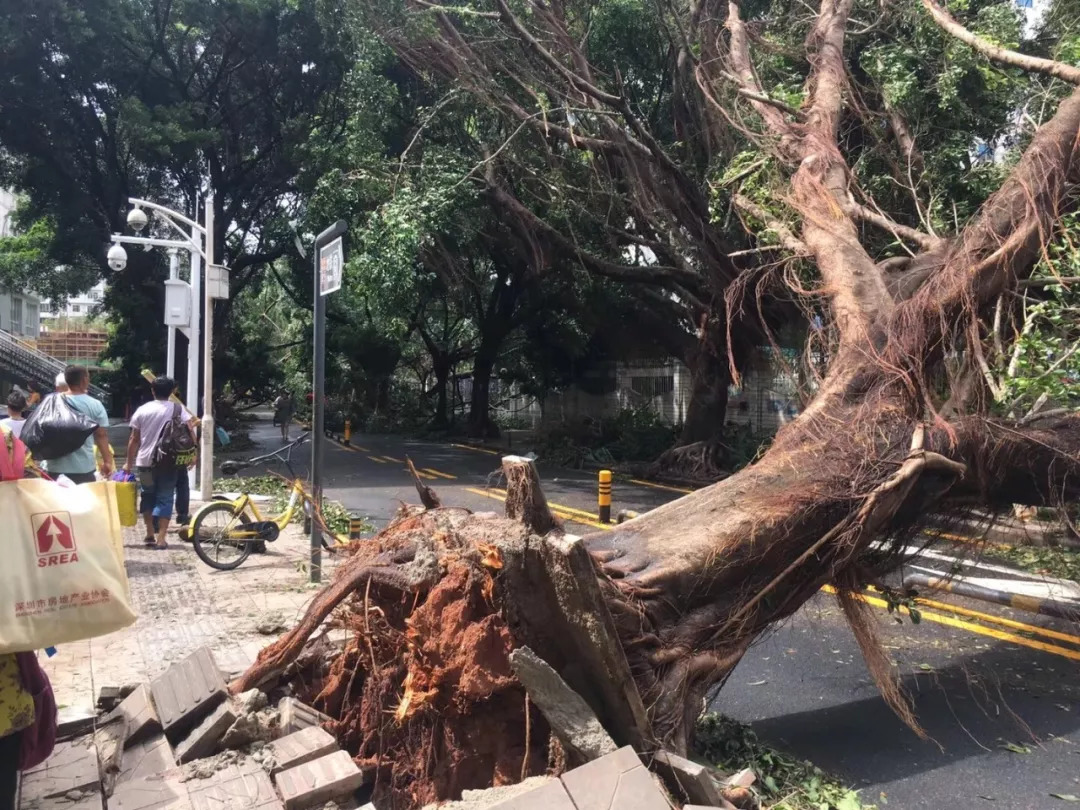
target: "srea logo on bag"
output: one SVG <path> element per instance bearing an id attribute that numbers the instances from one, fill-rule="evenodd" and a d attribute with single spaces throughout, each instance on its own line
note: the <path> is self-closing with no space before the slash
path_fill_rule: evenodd
<path id="1" fill-rule="evenodd" d="M 38 567 L 46 567 L 77 562 L 78 556 L 70 514 L 66 512 L 52 512 L 32 515 L 32 523 L 38 558 Z"/>

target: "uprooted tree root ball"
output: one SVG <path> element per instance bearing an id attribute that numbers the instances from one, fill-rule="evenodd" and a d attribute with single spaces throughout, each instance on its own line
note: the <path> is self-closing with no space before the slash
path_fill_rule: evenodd
<path id="1" fill-rule="evenodd" d="M 374 774 L 376 797 L 397 810 L 457 797 L 462 790 L 515 783 L 525 776 L 547 773 L 559 759 L 558 748 L 549 744 L 550 731 L 537 710 L 527 707 L 525 692 L 510 669 L 508 654 L 516 646 L 502 611 L 493 575 L 503 566 L 497 547 L 485 539 L 522 533 L 522 525 L 498 518 L 473 516 L 463 510 L 437 509 L 417 515 L 404 515 L 368 544 L 353 547 L 353 554 L 337 571 L 333 581 L 316 597 L 300 625 L 262 652 L 255 665 L 232 686 L 235 692 L 286 677 L 304 698 L 334 719 L 327 727 L 363 769 Z M 305 659 L 300 653 L 326 619 L 328 626 L 348 630 L 348 640 L 326 667 Z"/>

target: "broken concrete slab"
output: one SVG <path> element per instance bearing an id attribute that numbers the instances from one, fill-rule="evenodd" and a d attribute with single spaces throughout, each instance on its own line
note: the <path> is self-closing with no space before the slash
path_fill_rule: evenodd
<path id="1" fill-rule="evenodd" d="M 555 670 L 528 647 L 522 647 L 510 653 L 510 663 L 516 675 L 525 687 L 530 699 L 539 708 L 566 751 L 580 761 L 589 761 L 616 752 L 617 746 L 583 698 L 571 689 Z"/>
<path id="2" fill-rule="evenodd" d="M 126 721 L 127 727 L 126 745 L 132 746 L 152 737 L 163 729 L 153 702 L 150 686 L 146 684 L 140 684 L 111 712 L 106 716 L 104 722 L 108 722 L 120 716 Z"/>
<path id="3" fill-rule="evenodd" d="M 332 719 L 328 716 L 292 697 L 284 697 L 279 701 L 278 708 L 282 733 L 287 735 L 308 727 L 321 726 Z"/>
<path id="4" fill-rule="evenodd" d="M 193 810 L 281 810 L 282 805 L 266 772 L 256 764 L 248 762 L 243 764 L 229 766 L 219 771 L 207 780 L 194 780 L 187 783 L 190 804 Z"/>
<path id="5" fill-rule="evenodd" d="M 25 810 L 104 810 L 104 800 L 100 790 L 92 789 L 90 790 L 73 792 L 69 795 L 32 802 L 25 802 L 20 806 Z"/>
<path id="6" fill-rule="evenodd" d="M 202 647 L 152 681 L 150 687 L 157 714 L 167 736 L 176 742 L 215 709 L 226 696 L 226 685 L 208 647 Z"/>
<path id="7" fill-rule="evenodd" d="M 222 737 L 235 721 L 236 717 L 228 703 L 223 703 L 190 732 L 187 737 L 176 746 L 176 761 L 181 764 L 214 754 Z"/>
<path id="8" fill-rule="evenodd" d="M 109 810 L 192 810 L 185 784 L 180 781 L 176 772 L 171 772 L 134 780 L 117 785 L 113 795 L 109 800 Z"/>
<path id="9" fill-rule="evenodd" d="M 749 788 L 756 782 L 756 774 L 751 768 L 745 768 L 737 772 L 726 779 L 725 784 L 730 787 L 738 787 Z"/>
<path id="10" fill-rule="evenodd" d="M 116 686 L 103 686 L 99 691 L 96 706 L 99 712 L 110 712 L 117 706 L 122 699 L 121 688 Z"/>
<path id="11" fill-rule="evenodd" d="M 73 791 L 82 791 L 92 788 L 96 789 L 99 783 L 98 761 L 96 749 L 86 738 L 57 744 L 51 756 L 45 762 L 23 775 L 21 793 L 25 800 L 47 799 L 62 796 Z"/>
<path id="12" fill-rule="evenodd" d="M 286 810 L 302 810 L 354 792 L 364 783 L 364 775 L 346 752 L 341 750 L 276 774 L 275 781 L 285 803 Z"/>
<path id="13" fill-rule="evenodd" d="M 72 707 L 59 710 L 57 720 L 57 740 L 62 741 L 84 736 L 92 731 L 97 720 L 97 714 L 86 708 Z"/>
<path id="14" fill-rule="evenodd" d="M 491 810 L 578 810 L 562 782 L 558 780 L 553 780 L 541 786 L 489 806 Z"/>
<path id="15" fill-rule="evenodd" d="M 101 786 L 106 796 L 111 796 L 115 782 L 121 766 L 121 761 L 127 734 L 126 723 L 121 716 L 108 723 L 104 723 L 95 730 L 93 737 L 93 743 L 97 753 Z"/>
<path id="16" fill-rule="evenodd" d="M 671 804 L 653 780 L 651 773 L 647 770 L 631 747 L 626 746 L 615 752 L 563 774 L 561 780 L 577 810 L 669 810 Z"/>
<path id="17" fill-rule="evenodd" d="M 421 810 L 490 810 L 505 801 L 523 795 L 540 787 L 550 782 L 559 782 L 557 777 L 542 775 L 527 778 L 523 781 L 512 785 L 505 785 L 483 789 L 469 789 L 462 791 L 461 799 L 442 803 L 436 803 L 425 805 Z"/>
<path id="18" fill-rule="evenodd" d="M 116 781 L 117 785 L 163 773 L 175 765 L 175 757 L 172 747 L 165 736 L 160 732 L 154 736 L 126 748 L 123 753 Z"/>
<path id="19" fill-rule="evenodd" d="M 690 803 L 709 806 L 719 806 L 722 799 L 719 787 L 713 777 L 712 769 L 667 751 L 660 751 L 654 755 L 652 762 L 652 770 L 662 777 L 670 790 Z"/>
<path id="20" fill-rule="evenodd" d="M 273 774 L 292 768 L 334 752 L 338 747 L 335 738 L 320 727 L 312 726 L 280 738 L 269 745 L 275 764 L 272 769 Z"/>

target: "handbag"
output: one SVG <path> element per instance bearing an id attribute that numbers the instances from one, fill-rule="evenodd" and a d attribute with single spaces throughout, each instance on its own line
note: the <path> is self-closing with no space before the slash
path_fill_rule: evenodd
<path id="1" fill-rule="evenodd" d="M 55 746 L 58 724 L 58 709 L 50 681 L 38 661 L 36 653 L 30 652 L 16 653 L 19 672 L 23 687 L 33 697 L 34 711 L 34 722 L 20 733 L 19 770 L 24 772 L 39 765 L 51 756 Z"/>
<path id="2" fill-rule="evenodd" d="M 19 479 L 0 482 L 0 513 L 5 517 L 4 563 L 0 571 L 0 653 L 23 652 L 103 635 L 133 624 L 136 617 L 130 603 L 129 585 L 123 562 L 122 539 L 114 482 L 98 482 L 67 488 L 46 480 Z"/>

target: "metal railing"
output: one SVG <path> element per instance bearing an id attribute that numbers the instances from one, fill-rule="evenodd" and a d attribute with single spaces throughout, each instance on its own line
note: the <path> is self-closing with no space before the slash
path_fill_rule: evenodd
<path id="1" fill-rule="evenodd" d="M 20 383 L 32 381 L 40 385 L 43 391 L 49 392 L 53 390 L 56 376 L 64 371 L 66 367 L 65 363 L 28 345 L 10 333 L 0 330 L 0 369 L 6 371 Z M 88 390 L 91 395 L 103 401 L 107 400 L 106 391 L 92 384 Z"/>

